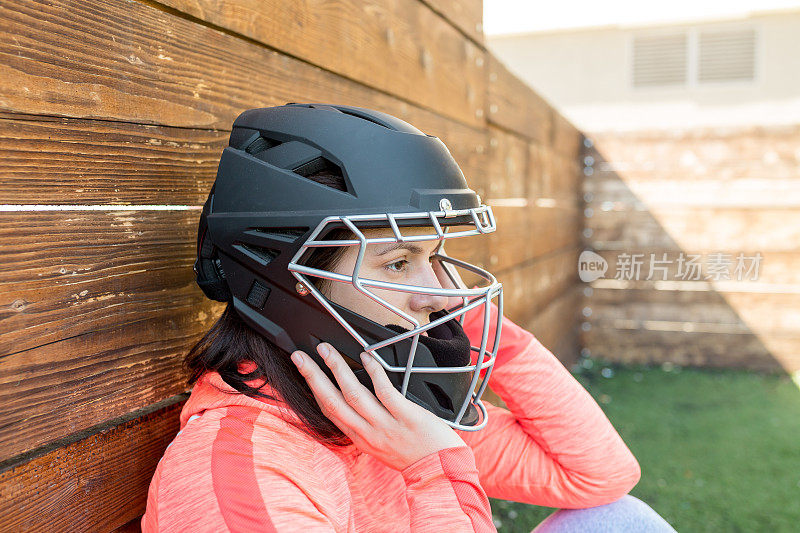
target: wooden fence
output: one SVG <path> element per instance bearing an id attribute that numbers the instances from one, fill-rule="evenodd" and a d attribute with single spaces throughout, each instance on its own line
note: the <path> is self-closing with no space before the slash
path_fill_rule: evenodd
<path id="1" fill-rule="evenodd" d="M 800 372 L 800 174 L 798 145 L 800 137 L 799 126 L 763 126 L 594 134 L 585 155 L 589 176 L 585 179 L 587 248 L 594 250 L 608 262 L 609 272 L 586 288 L 582 342 L 588 353 L 618 361 L 709 367 L 729 367 L 784 373 Z M 634 255 L 642 267 L 637 277 L 631 268 Z"/>
<path id="2" fill-rule="evenodd" d="M 483 45 L 481 0 L 439 0 L 312 2 L 173 0 L 44 2 L 7 0 L 0 10 L 0 166 L 2 170 L 0 300 L 0 401 L 0 530 L 137 530 L 151 476 L 164 450 L 178 430 L 178 415 L 189 390 L 179 364 L 190 346 L 215 322 L 224 305 L 206 300 L 194 281 L 196 225 L 235 117 L 244 109 L 296 102 L 325 102 L 374 108 L 398 116 L 446 143 L 472 186 L 497 213 L 498 230 L 483 247 L 448 247 L 448 252 L 491 269 L 506 286 L 506 315 L 529 329 L 566 362 L 575 358 L 580 290 L 576 270 L 582 220 L 580 151 L 584 137 L 548 104 L 498 62 Z"/>

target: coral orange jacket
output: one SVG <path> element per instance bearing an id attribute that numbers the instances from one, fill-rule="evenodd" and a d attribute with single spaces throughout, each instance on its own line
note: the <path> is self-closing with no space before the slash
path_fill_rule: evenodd
<path id="1" fill-rule="evenodd" d="M 456 430 L 468 446 L 451 447 L 431 454 L 398 472 L 351 445 L 337 450 L 322 445 L 282 418 L 294 414 L 272 401 L 257 400 L 235 392 L 216 372 L 208 372 L 196 383 L 180 415 L 180 430 L 159 461 L 148 491 L 147 508 L 141 522 L 143 532 L 297 531 L 309 532 L 495 531 L 488 497 L 558 508 L 584 508 L 610 503 L 627 494 L 640 479 L 640 466 L 596 402 L 555 356 L 530 333 L 503 316 L 501 342 L 489 384 L 509 409 L 485 403 L 490 420 L 478 433 Z M 474 345 L 481 335 L 482 311 L 479 306 L 466 314 L 464 329 Z M 267 384 L 261 392 L 275 394 Z M 493 319 L 498 309 L 491 303 Z"/>

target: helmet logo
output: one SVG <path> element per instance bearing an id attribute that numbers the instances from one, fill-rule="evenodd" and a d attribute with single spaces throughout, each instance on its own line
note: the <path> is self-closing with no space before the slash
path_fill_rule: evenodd
<path id="1" fill-rule="evenodd" d="M 439 202 L 439 206 L 440 210 L 444 211 L 448 211 L 452 210 L 452 205 L 449 199 L 445 198 L 441 198 Z"/>

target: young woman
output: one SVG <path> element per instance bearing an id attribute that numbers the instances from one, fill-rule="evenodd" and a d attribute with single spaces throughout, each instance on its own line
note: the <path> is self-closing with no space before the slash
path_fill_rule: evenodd
<path id="1" fill-rule="evenodd" d="M 198 228 L 197 282 L 209 298 L 229 302 L 220 319 L 192 349 L 185 360 L 193 389 L 180 417 L 180 430 L 159 463 L 149 490 L 142 531 L 495 531 L 488 496 L 560 508 L 535 531 L 674 531 L 650 507 L 626 493 L 639 481 L 639 465 L 594 400 L 535 336 L 502 316 L 502 286 L 489 272 L 446 255 L 445 240 L 464 237 L 482 247 L 482 236 L 496 229 L 491 209 L 479 201 L 441 141 L 390 115 L 362 108 L 319 104 L 291 104 L 243 112 L 235 121 Z M 492 388 L 509 407 L 505 410 L 479 400 L 491 374 Z M 482 278 L 486 283 L 468 290 L 456 267 Z"/>

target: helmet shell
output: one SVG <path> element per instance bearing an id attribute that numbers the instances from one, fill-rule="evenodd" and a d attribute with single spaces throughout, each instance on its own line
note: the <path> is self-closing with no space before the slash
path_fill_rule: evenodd
<path id="1" fill-rule="evenodd" d="M 316 344 L 327 341 L 350 360 L 360 381 L 372 390 L 371 380 L 359 361 L 363 348 L 313 296 L 297 292 L 297 280 L 287 266 L 321 221 L 331 216 L 439 211 L 444 199 L 456 210 L 481 207 L 480 199 L 468 185 L 461 170 L 442 141 L 393 116 L 370 109 L 341 105 L 292 103 L 281 106 L 246 110 L 235 119 L 229 142 L 221 156 L 216 179 L 202 211 L 198 231 L 197 283 L 209 298 L 230 303 L 247 324 L 287 353 L 300 349 L 316 359 Z M 450 407 L 460 404 L 471 381 L 466 373 L 413 373 L 408 388 L 408 397 L 445 419 L 454 417 Z M 331 305 L 371 344 L 395 336 L 396 332 L 332 301 Z M 407 338 L 379 349 L 381 357 L 394 366 L 405 366 L 413 339 Z M 343 192 L 305 177 L 320 168 L 339 170 L 347 190 Z M 435 359 L 422 342 L 417 343 L 414 367 L 437 366 Z M 431 225 L 430 218 L 398 220 L 398 226 Z M 451 218 L 441 225 L 471 224 L 474 220 L 466 215 Z M 478 412 L 471 406 L 460 423 L 467 425 L 477 422 Z M 388 374 L 398 388 L 402 376 Z M 337 383 L 324 363 L 319 366 Z"/>

